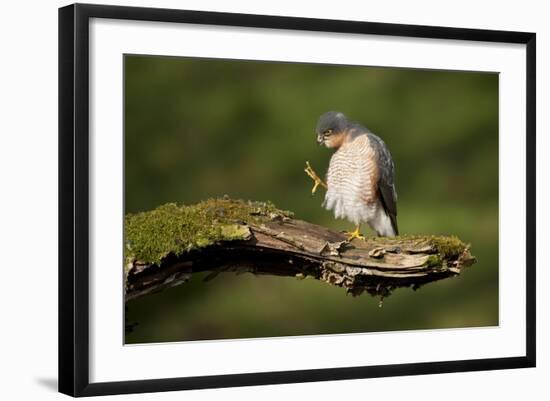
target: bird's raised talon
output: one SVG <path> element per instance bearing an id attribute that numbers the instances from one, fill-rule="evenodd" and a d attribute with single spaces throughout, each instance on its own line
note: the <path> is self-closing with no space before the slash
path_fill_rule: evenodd
<path id="1" fill-rule="evenodd" d="M 306 161 L 306 167 L 304 170 L 309 177 L 314 181 L 314 185 L 311 192 L 313 196 L 317 189 L 320 185 L 327 189 L 327 185 L 322 181 L 311 167 L 308 161 Z"/>

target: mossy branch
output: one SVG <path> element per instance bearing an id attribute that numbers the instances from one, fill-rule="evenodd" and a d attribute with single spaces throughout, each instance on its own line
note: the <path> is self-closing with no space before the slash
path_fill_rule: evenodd
<path id="1" fill-rule="evenodd" d="M 210 271 L 209 279 L 223 271 L 243 272 L 303 278 L 311 277 L 345 289 L 354 296 L 366 292 L 374 296 L 385 297 L 398 287 L 411 287 L 415 289 L 426 283 L 459 275 L 464 267 L 475 263 L 475 258 L 470 254 L 469 246 L 455 237 L 425 235 L 403 236 L 392 238 L 377 237 L 347 241 L 345 235 L 314 224 L 293 218 L 291 212 L 279 210 L 269 202 L 247 202 L 225 198 L 211 199 L 192 206 L 168 204 L 151 211 L 127 215 L 125 221 L 126 249 L 125 258 L 126 300 L 187 282 L 194 273 Z"/>

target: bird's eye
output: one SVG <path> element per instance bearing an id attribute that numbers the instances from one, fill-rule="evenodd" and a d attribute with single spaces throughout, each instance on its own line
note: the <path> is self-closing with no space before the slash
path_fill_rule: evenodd
<path id="1" fill-rule="evenodd" d="M 328 129 L 326 130 L 325 130 L 323 134 L 326 136 L 331 135 L 333 131 L 332 129 Z"/>

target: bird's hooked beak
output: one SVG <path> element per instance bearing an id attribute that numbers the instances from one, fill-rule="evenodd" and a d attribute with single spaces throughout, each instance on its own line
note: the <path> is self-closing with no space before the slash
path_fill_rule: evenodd
<path id="1" fill-rule="evenodd" d="M 323 145 L 325 139 L 323 134 L 318 134 L 317 137 L 317 144 L 319 145 Z"/>

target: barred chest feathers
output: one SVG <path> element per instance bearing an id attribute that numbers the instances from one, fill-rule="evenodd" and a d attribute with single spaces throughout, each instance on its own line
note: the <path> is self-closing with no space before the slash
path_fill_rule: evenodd
<path id="1" fill-rule="evenodd" d="M 376 160 L 377 156 L 374 149 L 370 145 L 368 135 L 358 135 L 350 141 L 344 144 L 335 152 L 331 158 L 327 174 L 327 183 L 328 187 L 323 205 L 327 210 L 333 210 L 336 218 L 345 218 L 357 225 L 365 222 L 371 224 L 372 219 L 376 219 L 383 210 L 378 194 L 378 184 L 379 172 Z"/>

